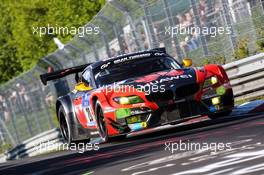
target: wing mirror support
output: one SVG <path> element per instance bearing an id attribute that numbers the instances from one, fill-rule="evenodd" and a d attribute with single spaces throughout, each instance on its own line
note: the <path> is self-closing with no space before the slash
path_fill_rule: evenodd
<path id="1" fill-rule="evenodd" d="M 75 80 L 77 84 L 80 80 L 79 74 L 77 72 L 75 75 Z"/>

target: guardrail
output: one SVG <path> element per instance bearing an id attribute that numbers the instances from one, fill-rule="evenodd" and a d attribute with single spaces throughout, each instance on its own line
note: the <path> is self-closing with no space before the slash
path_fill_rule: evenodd
<path id="1" fill-rule="evenodd" d="M 262 53 L 237 61 L 226 64 L 224 67 L 227 72 L 228 75 L 231 82 L 236 100 L 255 98 L 259 96 L 264 95 L 264 53 Z"/>
<path id="2" fill-rule="evenodd" d="M 264 53 L 260 53 L 260 54 L 253 56 L 237 61 L 229 63 L 223 66 L 227 72 L 230 79 L 233 87 L 234 93 L 236 99 L 244 99 L 257 97 L 264 94 Z M 58 143 L 62 143 L 62 139 L 60 134 L 59 129 L 53 129 L 42 133 L 32 138 L 25 141 L 8 152 L 7 154 L 0 156 L 0 162 L 6 160 L 12 160 L 25 157 L 29 157 L 34 156 L 40 153 L 38 148 L 42 145 L 44 145 L 49 142 L 54 144 Z M 45 149 L 42 150 L 45 152 Z"/>
<path id="3" fill-rule="evenodd" d="M 44 153 L 49 152 L 47 151 L 52 150 L 47 146 L 54 145 L 59 145 L 59 144 L 64 142 L 62 142 L 62 138 L 59 129 L 55 128 L 42 133 L 23 142 L 17 146 L 6 153 L 2 155 L 0 155 L 0 163 L 3 162 L 5 162 L 7 160 L 13 160 L 26 157 L 30 157 L 38 155 Z"/>

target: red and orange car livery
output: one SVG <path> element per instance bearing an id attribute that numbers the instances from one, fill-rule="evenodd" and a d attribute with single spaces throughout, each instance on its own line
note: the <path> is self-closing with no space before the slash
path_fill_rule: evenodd
<path id="1" fill-rule="evenodd" d="M 41 80 L 45 85 L 47 81 L 60 78 L 70 74 L 82 72 L 73 91 L 64 96 L 58 97 L 56 105 L 58 119 L 63 136 L 67 142 L 89 139 L 99 135 L 104 141 L 108 141 L 110 137 L 125 135 L 132 132 L 167 124 L 174 124 L 187 119 L 197 117 L 200 115 L 207 115 L 211 118 L 214 118 L 229 114 L 234 106 L 233 93 L 227 75 L 222 66 L 212 64 L 201 67 L 189 67 L 191 64 L 191 60 L 185 59 L 182 64 L 179 63 L 165 52 L 165 49 L 160 48 L 156 49 L 123 55 L 94 63 L 71 68 L 41 75 Z"/>

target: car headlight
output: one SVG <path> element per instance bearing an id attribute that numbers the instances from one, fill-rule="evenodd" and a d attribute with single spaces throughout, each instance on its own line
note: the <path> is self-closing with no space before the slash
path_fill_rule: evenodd
<path id="1" fill-rule="evenodd" d="M 138 96 L 128 96 L 126 97 L 117 97 L 113 98 L 114 101 L 120 104 L 124 105 L 129 104 L 133 104 L 145 102 Z"/>
<path id="2" fill-rule="evenodd" d="M 208 87 L 212 85 L 214 85 L 218 83 L 218 78 L 216 76 L 212 76 L 212 77 L 206 79 L 204 83 L 204 87 Z"/>
<path id="3" fill-rule="evenodd" d="M 212 76 L 210 80 L 212 85 L 219 83 L 218 82 L 218 81 L 217 77 L 213 76 L 213 78 Z"/>

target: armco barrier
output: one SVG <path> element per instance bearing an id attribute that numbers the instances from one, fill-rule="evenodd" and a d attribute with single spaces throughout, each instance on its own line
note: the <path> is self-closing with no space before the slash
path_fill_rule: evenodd
<path id="1" fill-rule="evenodd" d="M 44 153 L 48 151 L 46 147 L 46 151 L 45 149 L 45 145 L 52 144 L 57 144 L 62 143 L 62 138 L 59 129 L 56 128 L 42 133 L 25 141 L 21 144 L 12 149 L 8 152 L 0 156 L 0 163 L 5 161 L 6 160 L 12 160 L 21 158 L 26 157 L 30 157 L 35 156 L 39 154 Z"/>
<path id="2" fill-rule="evenodd" d="M 243 99 L 257 97 L 264 94 L 264 53 L 260 53 L 260 54 L 253 56 L 237 61 L 226 64 L 224 67 L 231 81 L 236 99 Z M 54 129 L 47 131 L 25 141 L 11 150 L 4 156 L 0 156 L 0 162 L 4 160 L 11 160 L 19 158 L 35 156 L 35 155 L 39 154 L 39 149 L 35 149 L 42 144 L 43 145 L 46 143 L 62 143 L 62 139 L 60 134 L 59 129 Z"/>
<path id="3" fill-rule="evenodd" d="M 228 75 L 231 82 L 236 100 L 239 100 L 253 98 L 258 97 L 262 95 L 264 95 L 264 53 L 262 53 L 237 61 L 226 64 L 224 67 L 227 72 Z"/>

